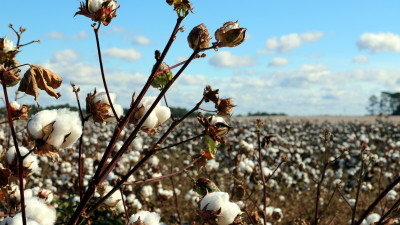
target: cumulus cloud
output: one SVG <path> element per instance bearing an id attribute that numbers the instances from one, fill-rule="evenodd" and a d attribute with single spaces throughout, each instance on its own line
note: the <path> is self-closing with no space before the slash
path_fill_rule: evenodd
<path id="1" fill-rule="evenodd" d="M 317 41 L 322 37 L 325 35 L 323 33 L 318 31 L 313 31 L 315 32 L 309 32 L 300 34 L 294 33 L 286 35 L 284 35 L 280 37 L 275 37 L 269 38 L 266 42 L 267 51 L 265 52 L 277 51 L 281 53 L 285 53 L 289 51 L 300 47 L 302 44 L 307 43 L 312 43 Z"/>
<path id="2" fill-rule="evenodd" d="M 64 39 L 66 38 L 64 34 L 60 32 L 49 32 L 51 33 L 47 33 L 45 36 L 49 38 L 57 39 L 62 40 L 60 39 Z"/>
<path id="3" fill-rule="evenodd" d="M 361 35 L 359 40 L 357 42 L 357 46 L 359 50 L 368 50 L 374 54 L 376 54 L 382 52 L 400 52 L 400 37 L 399 35 L 388 32 L 386 33 L 365 33 Z"/>
<path id="4" fill-rule="evenodd" d="M 88 37 L 88 34 L 84 31 L 82 31 L 77 34 L 75 34 L 71 37 L 76 40 L 80 40 L 84 39 Z"/>
<path id="5" fill-rule="evenodd" d="M 356 56 L 352 61 L 354 63 L 358 63 L 362 64 L 368 62 L 369 59 L 368 58 L 366 55 L 358 55 L 360 56 Z"/>
<path id="6" fill-rule="evenodd" d="M 76 61 L 80 59 L 81 59 L 81 55 L 77 52 L 71 49 L 67 49 L 63 50 L 60 50 L 53 52 L 52 62 L 59 63 L 68 63 Z"/>
<path id="7" fill-rule="evenodd" d="M 137 60 L 141 58 L 141 53 L 137 50 L 132 48 L 128 49 L 112 48 L 109 49 L 105 50 L 104 49 L 103 54 L 106 56 L 112 58 L 121 59 L 126 61 L 129 62 Z"/>
<path id="8" fill-rule="evenodd" d="M 284 58 L 276 57 L 277 58 L 273 58 L 268 65 L 268 66 L 273 67 L 281 67 L 287 65 L 289 63 L 288 59 Z"/>
<path id="9" fill-rule="evenodd" d="M 135 44 L 140 45 L 147 45 L 151 44 L 151 40 L 148 38 L 144 36 L 137 36 L 135 40 Z"/>
<path id="10" fill-rule="evenodd" d="M 254 59 L 250 56 L 242 56 L 232 55 L 232 53 L 228 51 L 219 51 L 215 56 L 210 59 L 209 63 L 214 66 L 217 67 L 227 67 L 236 68 L 247 67 L 256 65 L 255 59 Z"/>

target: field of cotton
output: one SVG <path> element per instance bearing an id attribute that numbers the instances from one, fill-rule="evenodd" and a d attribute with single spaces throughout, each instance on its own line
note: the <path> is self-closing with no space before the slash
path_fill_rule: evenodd
<path id="1" fill-rule="evenodd" d="M 310 224 L 315 218 L 317 193 L 319 197 L 318 218 L 321 224 L 348 224 L 352 217 L 359 218 L 379 195 L 399 176 L 400 143 L 399 122 L 390 118 L 374 118 L 366 121 L 361 117 L 357 120 L 315 121 L 311 119 L 293 119 L 289 117 L 271 118 L 262 118 L 261 140 L 268 136 L 268 142 L 261 141 L 259 145 L 255 118 L 234 118 L 228 122 L 232 129 L 217 148 L 214 159 L 199 157 L 209 147 L 200 137 L 161 151 L 151 157 L 125 184 L 121 189 L 113 194 L 85 219 L 84 224 L 129 224 L 133 224 L 139 217 L 147 224 L 201 224 L 212 221 L 218 215 L 218 224 L 263 224 L 264 191 L 266 195 L 266 218 L 269 224 Z M 49 157 L 40 157 L 33 153 L 23 160 L 26 170 L 25 187 L 26 211 L 38 217 L 38 224 L 52 224 L 52 220 L 59 224 L 65 224 L 79 202 L 78 169 L 79 154 L 76 145 L 66 148 L 53 160 Z M 87 188 L 112 134 L 114 127 L 113 123 L 99 124 L 88 121 L 85 127 L 83 138 L 83 187 Z M 140 132 L 104 183 L 97 188 L 94 201 L 109 191 L 115 183 L 141 159 L 145 153 L 165 131 L 164 125 L 155 135 Z M 390 223 L 397 224 L 399 213 L 397 206 L 399 184 L 395 185 L 369 214 L 361 224 L 373 224 L 391 209 L 385 220 L 391 218 Z M 159 148 L 173 145 L 201 134 L 202 128 L 196 119 L 191 119 L 178 126 Z M 3 188 L 0 212 L 4 218 L 13 214 L 20 198 L 17 184 L 7 190 Z M 8 135 L 7 124 L 1 124 L 2 161 L 12 165 L 14 151 Z M 32 143 L 27 139 L 26 121 L 15 123 L 18 140 L 28 148 Z M 260 171 L 259 146 L 261 146 L 262 168 L 267 184 L 264 190 Z M 122 132 L 120 140 L 123 140 L 133 127 L 128 125 Z M 122 141 L 118 141 L 115 147 L 114 153 L 123 145 Z M 36 195 L 46 201 L 34 200 Z M 24 148 L 20 147 L 21 154 L 26 154 Z M 7 224 L 6 218 L 0 223 Z M 55 208 L 57 215 L 51 213 Z"/>

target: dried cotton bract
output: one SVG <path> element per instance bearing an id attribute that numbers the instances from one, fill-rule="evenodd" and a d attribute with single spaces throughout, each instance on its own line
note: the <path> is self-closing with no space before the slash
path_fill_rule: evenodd
<path id="1" fill-rule="evenodd" d="M 128 224 L 129 225 L 143 224 L 148 225 L 159 225 L 160 216 L 158 213 L 154 212 L 143 211 L 139 211 L 138 213 L 132 215 Z"/>
<path id="2" fill-rule="evenodd" d="M 66 109 L 60 109 L 56 110 L 45 110 L 41 111 L 34 116 L 28 123 L 27 127 L 30 134 L 35 140 L 38 154 L 41 155 L 54 157 L 58 156 L 57 149 L 64 148 L 68 148 L 72 146 L 75 142 L 82 134 L 82 127 L 78 112 L 73 112 Z"/>
<path id="3" fill-rule="evenodd" d="M 79 11 L 75 13 L 75 17 L 77 15 L 82 15 L 92 19 L 93 21 L 97 22 L 101 22 L 106 26 L 110 23 L 113 18 L 116 17 L 116 10 L 118 9 L 117 2 L 113 0 L 86 0 L 86 2 L 81 2 L 81 4 L 79 8 Z"/>
<path id="4" fill-rule="evenodd" d="M 93 94 L 89 93 L 87 96 L 86 101 L 86 107 L 87 113 L 92 115 L 94 122 L 102 123 L 107 122 L 114 122 L 117 120 L 116 119 L 113 114 L 112 109 L 110 105 L 108 100 L 107 93 L 103 91 L 102 92 L 98 92 L 95 90 Z M 123 109 L 121 105 L 115 104 L 116 96 L 114 93 L 109 93 L 111 101 L 113 104 L 115 110 L 118 117 L 121 117 L 123 113 Z"/>

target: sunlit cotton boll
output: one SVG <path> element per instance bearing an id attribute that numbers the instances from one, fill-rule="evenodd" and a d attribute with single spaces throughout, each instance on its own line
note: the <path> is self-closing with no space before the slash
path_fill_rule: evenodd
<path id="1" fill-rule="evenodd" d="M 23 160 L 23 163 L 24 167 L 32 172 L 35 172 L 38 168 L 38 161 L 37 156 L 31 153 Z M 17 156 L 16 158 L 17 153 L 15 147 L 13 146 L 8 150 L 6 154 L 7 162 L 10 165 L 17 165 Z M 29 153 L 29 150 L 24 147 L 20 146 L 19 149 L 21 156 L 24 156 Z"/>
<path id="2" fill-rule="evenodd" d="M 12 219 L 10 222 L 6 223 L 3 224 L 5 225 L 23 225 L 22 217 L 22 213 L 17 213 Z M 37 222 L 33 220 L 27 218 L 26 223 L 27 221 L 27 225 L 42 225 Z M 1 224 L 3 225 L 2 222 Z"/>
<path id="3" fill-rule="evenodd" d="M 36 139 L 40 139 L 44 138 L 44 134 L 42 129 L 49 124 L 53 123 L 51 132 L 48 136 L 46 143 L 56 148 L 66 148 L 71 147 L 76 140 L 81 136 L 82 132 L 82 127 L 80 119 L 78 112 L 73 112 L 66 109 L 59 109 L 57 110 L 43 110 L 36 114 L 28 123 L 28 130 L 31 135 Z"/>
<path id="4" fill-rule="evenodd" d="M 130 217 L 130 221 L 129 221 L 128 225 L 132 225 L 133 224 L 140 219 L 140 221 L 144 222 L 144 224 L 149 225 L 157 225 L 161 224 L 159 222 L 160 218 L 161 218 L 159 214 L 155 212 L 141 211 L 137 212 L 139 213 L 134 214 Z"/>
<path id="5" fill-rule="evenodd" d="M 35 197 L 27 199 L 26 199 L 25 203 L 26 207 L 25 209 L 27 218 L 35 221 L 42 225 L 52 225 L 55 223 L 56 219 L 56 211 L 47 205 L 41 200 Z"/>
<path id="6" fill-rule="evenodd" d="M 147 119 L 144 122 L 142 126 L 143 127 L 151 129 L 155 128 L 163 123 L 170 118 L 171 114 L 171 112 L 169 108 L 165 106 L 161 106 L 159 102 L 154 109 L 149 115 Z M 142 120 L 143 117 L 148 111 L 156 99 L 156 97 L 144 97 L 138 107 L 144 107 L 144 112 L 142 118 L 138 121 Z"/>
<path id="7" fill-rule="evenodd" d="M 202 200 L 200 205 L 200 209 L 203 210 L 209 210 L 207 211 L 217 210 L 221 209 L 221 212 L 217 222 L 218 225 L 227 225 L 232 223 L 235 219 L 241 213 L 240 209 L 238 205 L 229 201 L 229 197 L 228 193 L 224 192 L 212 192 L 214 193 L 207 194 Z"/>

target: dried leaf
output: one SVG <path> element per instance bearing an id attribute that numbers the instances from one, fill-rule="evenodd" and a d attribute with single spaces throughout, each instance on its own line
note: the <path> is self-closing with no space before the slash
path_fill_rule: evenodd
<path id="1" fill-rule="evenodd" d="M 36 65 L 32 65 L 30 69 L 25 73 L 20 83 L 18 90 L 26 93 L 35 97 L 36 102 L 39 95 L 39 89 L 46 91 L 49 95 L 54 97 L 57 99 L 62 95 L 53 91 L 60 86 L 62 82 L 62 78 L 53 72 L 40 66 Z"/>
<path id="2" fill-rule="evenodd" d="M 2 169 L 4 168 L 0 169 L 0 187 L 3 187 L 7 185 L 8 183 L 8 178 L 9 178 L 11 174 L 11 170 L 7 169 Z"/>

